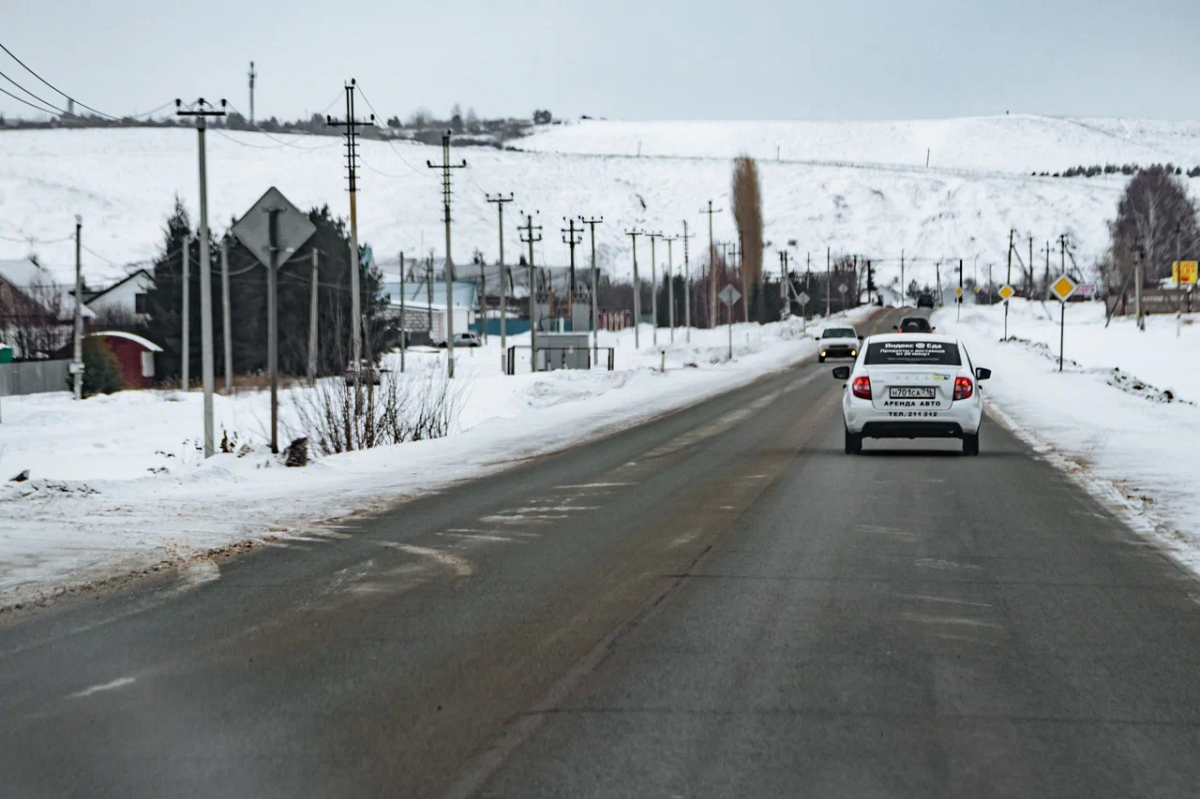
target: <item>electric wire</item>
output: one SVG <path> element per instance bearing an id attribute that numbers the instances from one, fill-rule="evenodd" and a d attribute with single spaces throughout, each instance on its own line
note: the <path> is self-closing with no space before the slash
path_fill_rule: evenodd
<path id="1" fill-rule="evenodd" d="M 114 120 L 118 120 L 119 118 L 91 107 L 75 99 L 50 83 L 26 64 L 2 43 L 0 43 L 0 48 L 27 71 L 44 84 L 65 98 L 73 101 L 81 107 L 101 116 L 107 117 Z"/>

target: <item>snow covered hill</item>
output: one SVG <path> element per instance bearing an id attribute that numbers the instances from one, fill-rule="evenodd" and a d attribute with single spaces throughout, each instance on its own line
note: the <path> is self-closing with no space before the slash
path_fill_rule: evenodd
<path id="1" fill-rule="evenodd" d="M 730 156 L 744 150 L 766 158 L 761 165 L 769 270 L 778 267 L 775 249 L 795 240 L 791 262 L 822 268 L 826 249 L 873 258 L 883 283 L 898 279 L 900 253 L 905 253 L 907 276 L 933 282 L 936 261 L 956 265 L 959 257 L 984 280 L 988 263 L 1003 265 L 1012 228 L 1027 258 L 1030 235 L 1035 252 L 1066 230 L 1081 266 L 1090 265 L 1106 249 L 1106 228 L 1126 179 L 1120 176 L 1062 179 L 1029 177 L 1027 170 L 1109 161 L 1200 163 L 1200 124 L 1012 117 L 898 123 L 585 123 L 549 127 L 521 144 L 544 152 L 517 152 L 478 148 L 455 150 L 472 168 L 455 173 L 453 246 L 457 261 L 466 260 L 477 247 L 490 261 L 497 257 L 496 209 L 485 202 L 485 192 L 514 192 L 517 201 L 505 216 L 508 259 L 526 251 L 516 241 L 517 210 L 538 211 L 544 238 L 535 251 L 536 263 L 566 265 L 569 255 L 557 231 L 566 215 L 602 215 L 606 223 L 596 228 L 599 264 L 622 276 L 631 273 L 630 228 L 682 233 L 682 220 L 689 220 L 693 270 L 707 249 L 707 220 L 699 211 L 710 197 L 723 212 L 713 219 L 716 240 L 736 236 L 729 208 Z M 196 134 L 186 129 L 6 131 L 0 137 L 0 258 L 24 256 L 30 237 L 43 262 L 66 279 L 73 270 L 73 215 L 84 215 L 84 269 L 90 283 L 101 283 L 124 274 L 124 265 L 152 257 L 159 249 L 163 224 L 177 194 L 194 215 L 197 203 Z M 303 208 L 328 203 L 337 214 L 347 214 L 342 142 L 335 138 L 211 131 L 209 137 L 210 220 L 219 234 L 273 184 Z M 360 240 L 370 243 L 384 268 L 394 269 L 400 250 L 410 257 L 442 251 L 440 180 L 424 161 L 440 161 L 441 148 L 363 141 L 359 206 Z M 562 152 L 633 153 L 642 140 L 644 158 Z M 649 251 L 644 239 L 639 242 L 639 264 L 648 273 Z M 932 142 L 936 169 L 923 167 L 925 145 Z M 827 159 L 826 165 L 785 160 L 799 157 Z M 785 161 L 772 161 L 777 140 Z M 1199 194 L 1200 178 L 1186 181 Z"/>
<path id="2" fill-rule="evenodd" d="M 744 152 L 758 159 L 817 162 L 871 163 L 925 168 L 928 152 L 930 168 L 984 172 L 1056 172 L 1081 164 L 1172 162 L 1189 168 L 1200 163 L 1200 122 L 1045 117 L 1031 114 L 930 120 L 861 122 L 743 121 L 671 122 L 580 121 L 550 126 L 519 144 L 524 149 L 546 152 L 640 156 L 676 156 L 730 158 Z"/>

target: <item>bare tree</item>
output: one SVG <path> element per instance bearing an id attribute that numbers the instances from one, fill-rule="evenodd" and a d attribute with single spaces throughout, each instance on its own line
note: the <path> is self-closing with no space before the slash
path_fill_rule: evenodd
<path id="1" fill-rule="evenodd" d="M 51 358 L 71 341 L 73 330 L 68 318 L 73 311 L 66 308 L 64 289 L 51 281 L 37 278 L 30 285 L 17 287 L 0 280 L 0 337 L 7 339 L 22 359 Z"/>
<path id="2" fill-rule="evenodd" d="M 1118 291 L 1133 265 L 1134 252 L 1141 248 L 1144 281 L 1151 284 L 1171 274 L 1171 264 L 1176 258 L 1177 249 L 1184 254 L 1195 254 L 1200 235 L 1196 206 L 1188 196 L 1182 182 L 1171 169 L 1157 165 L 1138 171 L 1130 181 L 1118 205 L 1117 216 L 1109 225 L 1111 243 L 1101 267 L 1106 286 Z"/>
<path id="3" fill-rule="evenodd" d="M 429 108 L 422 106 L 414 110 L 409 118 L 409 125 L 415 128 L 422 128 L 428 126 L 432 121 L 432 113 Z"/>
<path id="4" fill-rule="evenodd" d="M 758 287 L 762 284 L 763 220 L 761 189 L 756 162 L 752 158 L 743 155 L 735 159 L 732 178 L 733 213 L 741 238 L 740 248 L 741 252 L 740 260 L 744 286 L 749 287 Z M 761 298 L 756 305 L 761 305 Z"/>

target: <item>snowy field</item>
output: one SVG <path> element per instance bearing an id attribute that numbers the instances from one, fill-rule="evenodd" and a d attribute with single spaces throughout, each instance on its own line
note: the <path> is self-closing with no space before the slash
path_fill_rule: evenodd
<path id="1" fill-rule="evenodd" d="M 523 149 L 562 153 L 655 157 L 731 158 L 744 153 L 761 160 L 843 162 L 925 168 L 928 153 L 930 168 L 992 172 L 1057 172 L 1076 165 L 1171 162 L 1188 167 L 1200 164 L 1200 123 L 1112 118 L 1068 118 L 1018 114 L 1013 115 L 927 120 L 841 122 L 797 121 L 570 121 L 540 129 L 539 133 L 515 143 Z"/>
<path id="2" fill-rule="evenodd" d="M 1003 344 L 1003 306 L 964 306 L 960 322 L 955 322 L 955 308 L 940 309 L 933 315 L 939 331 L 957 335 L 965 342 L 976 364 L 993 369 L 993 379 L 985 385 L 990 408 L 1038 450 L 1140 530 L 1158 541 L 1193 570 L 1200 572 L 1200 416 L 1200 315 L 1195 314 L 1177 331 L 1175 316 L 1149 316 L 1145 333 L 1138 332 L 1132 317 L 1116 317 L 1106 330 L 1102 303 L 1069 303 L 1066 312 L 1064 372 L 1058 373 L 1059 303 L 1037 303 L 1014 299 L 1009 320 L 1009 342 Z"/>
<path id="3" fill-rule="evenodd" d="M 902 124 L 953 129 L 958 155 L 955 170 L 923 168 L 924 144 L 916 145 L 923 165 L 888 149 L 896 145 L 887 122 L 836 126 L 814 153 L 837 163 L 762 162 L 767 272 L 778 269 L 777 249 L 793 240 L 792 265 L 802 269 L 809 253 L 815 270 L 824 268 L 825 252 L 857 253 L 874 260 L 882 286 L 900 279 L 900 253 L 906 257 L 906 278 L 934 283 L 934 262 L 943 261 L 942 277 L 959 258 L 984 281 L 989 263 L 1003 266 L 1011 227 L 1025 259 L 1031 235 L 1037 264 L 1046 241 L 1068 232 L 1077 261 L 1086 271 L 1107 249 L 1107 227 L 1127 178 L 1120 176 L 1063 179 L 1030 177 L 1026 171 L 999 171 L 995 158 L 1025 158 L 1046 169 L 1113 160 L 1200 162 L 1199 126 L 1191 123 L 1129 123 L 1129 130 L 1097 133 L 1083 122 L 1016 117 Z M 631 273 L 630 228 L 681 233 L 685 218 L 692 229 L 691 266 L 697 270 L 707 251 L 707 219 L 699 210 L 713 198 L 715 239 L 735 238 L 729 201 L 730 156 L 781 126 L 804 140 L 816 123 L 589 123 L 551 127 L 521 146 L 622 153 L 626 140 L 646 126 L 660 130 L 658 153 L 667 152 L 664 136 L 671 137 L 670 157 L 639 158 L 470 148 L 457 151 L 472 167 L 455 174 L 453 246 L 461 261 L 478 248 L 490 262 L 498 256 L 496 212 L 484 192 L 514 192 L 517 201 L 505 216 L 508 257 L 518 254 L 517 210 L 538 211 L 546 232 L 534 255 L 538 264 L 567 265 L 568 252 L 556 230 L 567 216 L 602 215 L 606 222 L 596 228 L 599 265 L 618 276 Z M 64 279 L 73 276 L 73 214 L 84 215 L 84 277 L 99 285 L 124 275 L 124 264 L 150 259 L 160 251 L 163 224 L 177 194 L 196 218 L 196 136 L 191 130 L 7 131 L 0 136 L 0 259 L 27 255 L 30 236 L 42 261 Z M 327 203 L 336 215 L 348 213 L 341 141 L 331 138 L 214 132 L 209 134 L 209 216 L 218 235 L 272 184 L 303 208 Z M 394 270 L 401 250 L 410 258 L 442 252 L 440 181 L 423 162 L 442 158 L 439 148 L 363 141 L 359 203 L 360 240 L 371 244 L 384 271 Z M 650 251 L 642 239 L 638 258 L 645 273 Z M 674 158 L 692 151 L 717 154 L 710 158 Z M 1200 196 L 1200 179 L 1184 179 L 1195 196 Z M 674 247 L 676 269 L 682 261 L 682 246 Z M 1125 152 L 1128 138 L 1145 143 Z M 658 262 L 666 264 L 666 247 L 658 248 Z"/>
<path id="4" fill-rule="evenodd" d="M 225 431 L 252 445 L 248 453 L 201 458 L 202 396 L 199 391 L 130 391 L 73 403 L 65 392 L 4 399 L 0 429 L 0 475 L 5 480 L 27 468 L 33 479 L 24 483 L 0 482 L 0 607 L 61 587 L 130 572 L 243 541 L 290 535 L 338 535 L 330 525 L 346 514 L 361 513 L 621 429 L 742 384 L 813 355 L 819 324 L 810 323 L 806 336 L 798 319 L 783 324 L 734 326 L 734 361 L 727 361 L 727 329 L 692 331 L 690 346 L 680 328 L 672 345 L 668 330 L 658 330 L 659 347 L 653 348 L 651 327 L 641 327 L 642 348 L 635 351 L 633 330 L 601 334 L 600 345 L 616 347 L 616 370 L 566 371 L 532 374 L 526 356 L 514 377 L 502 376 L 499 343 L 494 337 L 488 348 L 455 351 L 462 412 L 453 436 L 322 458 L 304 469 L 287 469 L 266 447 L 270 403 L 266 391 L 216 397 L 217 438 Z M 410 368 L 441 368 L 445 355 L 431 351 L 409 353 Z M 282 391 L 281 414 L 285 426 L 296 424 L 292 403 L 305 388 Z M 870 312 L 864 307 L 848 314 L 856 320 Z M 528 343 L 527 337 L 511 337 L 510 344 Z"/>

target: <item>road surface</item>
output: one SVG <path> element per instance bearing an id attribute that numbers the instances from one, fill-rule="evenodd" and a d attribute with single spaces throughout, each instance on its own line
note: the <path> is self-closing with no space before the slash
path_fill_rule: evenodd
<path id="1" fill-rule="evenodd" d="M 1200 585 L 990 419 L 978 458 L 959 457 L 957 442 L 868 442 L 861 458 L 843 455 L 838 384 L 827 365 L 807 364 L 637 428 L 296 541 L 219 563 L 196 563 L 181 578 L 38 614 L 0 627 L 0 794 L 7 797 L 1016 797 L 1197 796 L 1200 786 Z M 877 320 L 888 331 L 899 315 L 889 311 Z"/>

